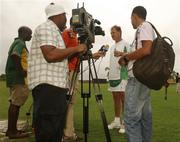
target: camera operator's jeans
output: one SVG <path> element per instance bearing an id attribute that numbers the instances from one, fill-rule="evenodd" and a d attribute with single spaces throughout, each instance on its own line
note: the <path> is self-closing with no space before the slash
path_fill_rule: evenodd
<path id="1" fill-rule="evenodd" d="M 128 81 L 127 88 L 126 86 L 125 103 L 125 108 L 124 112 L 125 118 L 124 117 L 125 124 L 125 128 L 128 141 L 129 142 L 149 142 L 151 141 L 152 129 L 152 117 L 151 106 L 150 93 L 150 89 L 141 83 L 135 78 L 130 78 Z"/>

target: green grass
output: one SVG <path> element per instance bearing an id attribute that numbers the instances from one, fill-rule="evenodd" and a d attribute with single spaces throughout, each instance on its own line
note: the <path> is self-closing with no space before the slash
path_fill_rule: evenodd
<path id="1" fill-rule="evenodd" d="M 179 142 L 180 140 L 180 96 L 178 96 L 175 92 L 175 86 L 173 85 L 169 87 L 168 92 L 168 101 L 164 100 L 164 91 L 163 89 L 159 91 L 152 91 L 151 96 L 152 96 L 153 124 L 153 131 L 152 142 Z M 89 127 L 88 142 L 105 142 L 105 137 L 102 123 L 97 103 L 96 104 L 94 92 L 89 100 Z M 5 82 L 0 82 L 0 120 L 5 119 L 7 119 L 8 101 L 8 90 L 5 86 Z M 107 85 L 101 85 L 102 94 L 103 94 L 104 103 L 104 107 L 108 122 L 110 122 L 113 118 L 113 105 L 112 98 L 110 94 L 107 90 Z M 83 136 L 82 129 L 83 124 L 82 123 L 82 100 L 79 94 L 78 95 L 77 102 L 75 108 L 75 127 L 78 134 L 78 135 Z M 110 130 L 112 141 L 113 142 L 126 142 L 125 136 L 124 135 L 120 135 L 117 130 L 112 130 L 111 132 Z M 31 95 L 28 100 L 24 106 L 22 108 L 20 114 L 20 119 L 26 120 L 26 113 L 28 110 L 32 102 L 32 100 Z M 32 135 L 31 137 L 27 139 L 18 140 L 14 140 L 11 142 L 34 142 L 34 136 Z"/>

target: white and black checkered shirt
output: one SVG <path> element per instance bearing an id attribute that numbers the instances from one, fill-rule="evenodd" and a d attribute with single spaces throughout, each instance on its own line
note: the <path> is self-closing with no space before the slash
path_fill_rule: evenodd
<path id="1" fill-rule="evenodd" d="M 67 59 L 62 60 L 64 61 L 53 63 L 49 63 L 44 59 L 40 46 L 49 45 L 62 49 L 66 48 L 60 32 L 58 28 L 53 21 L 49 20 L 46 20 L 48 21 L 38 26 L 35 31 L 32 41 L 32 45 L 31 45 L 29 57 L 28 62 L 28 80 L 29 88 L 32 89 L 38 85 L 44 83 L 63 88 L 67 88 L 68 78 L 68 64 Z"/>

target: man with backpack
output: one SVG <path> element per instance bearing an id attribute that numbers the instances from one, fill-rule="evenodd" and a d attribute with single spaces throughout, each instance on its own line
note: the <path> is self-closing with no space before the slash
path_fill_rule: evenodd
<path id="1" fill-rule="evenodd" d="M 150 93 L 150 89 L 145 85 L 138 81 L 134 76 L 132 69 L 134 61 L 141 58 L 151 54 L 151 50 L 153 41 L 155 37 L 154 31 L 152 27 L 149 23 L 145 21 L 146 19 L 146 15 L 147 13 L 145 8 L 141 6 L 138 6 L 133 9 L 131 17 L 131 22 L 134 29 L 137 29 L 135 36 L 136 43 L 134 46 L 134 51 L 128 54 L 127 54 L 120 58 L 119 63 L 121 66 L 125 61 L 125 64 L 128 64 L 129 71 L 128 73 L 129 77 L 127 87 L 126 86 L 125 106 L 124 115 L 125 129 L 127 136 L 128 142 L 150 142 L 151 138 L 152 130 L 152 117 L 151 108 Z"/>

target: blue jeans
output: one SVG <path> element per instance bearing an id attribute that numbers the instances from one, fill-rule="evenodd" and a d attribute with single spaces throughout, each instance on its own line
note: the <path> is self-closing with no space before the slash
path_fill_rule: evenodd
<path id="1" fill-rule="evenodd" d="M 128 142 L 149 142 L 151 141 L 152 129 L 152 117 L 151 106 L 150 93 L 150 89 L 141 83 L 135 78 L 130 78 L 128 81 L 127 87 L 126 87 L 124 115 L 125 127 Z"/>

